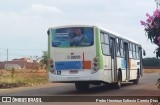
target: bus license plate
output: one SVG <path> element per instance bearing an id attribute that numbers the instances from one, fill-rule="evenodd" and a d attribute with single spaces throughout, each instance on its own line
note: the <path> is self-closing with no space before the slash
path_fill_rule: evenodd
<path id="1" fill-rule="evenodd" d="M 69 71 L 69 74 L 77 74 L 78 72 L 78 70 L 73 70 Z"/>

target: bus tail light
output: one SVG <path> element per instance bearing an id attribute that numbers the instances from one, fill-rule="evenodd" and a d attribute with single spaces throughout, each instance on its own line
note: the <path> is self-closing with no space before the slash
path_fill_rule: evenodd
<path id="1" fill-rule="evenodd" d="M 50 65 L 53 64 L 53 60 L 51 59 L 49 59 L 48 62 Z"/>
<path id="2" fill-rule="evenodd" d="M 92 74 L 98 71 L 99 67 L 98 69 L 99 60 L 98 57 L 94 57 L 93 60 L 93 67 L 91 71 L 91 75 Z"/>
<path id="3" fill-rule="evenodd" d="M 55 74 L 54 63 L 55 62 L 51 59 L 47 62 L 49 62 L 50 68 L 50 72 L 53 74 Z"/>

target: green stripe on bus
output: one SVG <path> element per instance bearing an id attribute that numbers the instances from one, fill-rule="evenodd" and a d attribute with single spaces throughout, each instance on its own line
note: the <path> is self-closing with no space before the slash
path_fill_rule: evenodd
<path id="1" fill-rule="evenodd" d="M 100 42 L 101 44 L 100 37 L 100 32 L 99 28 L 96 27 L 96 56 L 100 57 L 99 58 L 99 69 L 104 69 L 103 64 L 103 56 L 101 50 L 102 52 L 101 46 Z"/>

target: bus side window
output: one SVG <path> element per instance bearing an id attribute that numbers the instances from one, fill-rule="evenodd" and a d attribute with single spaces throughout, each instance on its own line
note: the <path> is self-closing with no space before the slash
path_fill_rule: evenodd
<path id="1" fill-rule="evenodd" d="M 135 48 L 135 44 L 131 44 L 133 45 L 133 51 L 132 49 L 133 53 L 132 51 L 133 57 L 134 60 L 136 58 L 135 54 L 136 56 Z"/>
<path id="2" fill-rule="evenodd" d="M 121 57 L 124 57 L 124 52 L 123 48 L 124 48 L 123 40 L 121 40 L 120 50 L 121 52 Z"/>
<path id="3" fill-rule="evenodd" d="M 110 55 L 109 41 L 108 37 L 109 39 L 109 36 L 108 35 L 102 32 L 101 33 L 101 39 L 102 51 L 104 55 Z"/>
<path id="4" fill-rule="evenodd" d="M 129 46 L 129 58 L 132 58 L 133 56 L 132 52 L 133 48 L 132 47 L 132 43 L 130 43 Z"/>
<path id="5" fill-rule="evenodd" d="M 137 59 L 137 45 L 135 45 L 135 59 Z"/>
<path id="6" fill-rule="evenodd" d="M 108 36 L 109 38 L 108 34 L 104 34 L 104 39 L 106 40 L 104 40 L 106 44 L 109 44 L 109 41 Z"/>
<path id="7" fill-rule="evenodd" d="M 101 31 L 101 43 L 105 43 L 104 39 L 104 35 Z"/>
<path id="8" fill-rule="evenodd" d="M 137 45 L 136 47 L 136 54 L 138 60 L 139 58 L 139 50 Z"/>
<path id="9" fill-rule="evenodd" d="M 117 54 L 115 55 L 120 56 L 120 39 L 116 38 L 116 50 Z"/>
<path id="10" fill-rule="evenodd" d="M 104 55 L 110 55 L 110 52 L 109 45 L 101 43 L 102 45 L 102 51 Z"/>

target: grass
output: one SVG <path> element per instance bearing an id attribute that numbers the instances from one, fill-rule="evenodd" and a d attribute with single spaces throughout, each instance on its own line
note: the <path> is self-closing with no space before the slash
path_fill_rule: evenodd
<path id="1" fill-rule="evenodd" d="M 29 86 L 40 85 L 49 83 L 48 82 L 48 72 L 47 74 L 45 70 L 36 71 L 34 70 L 25 70 L 15 71 L 14 75 L 12 71 L 1 70 L 3 71 L 0 71 L 0 88 L 10 88 L 14 87 Z"/>
<path id="2" fill-rule="evenodd" d="M 160 69 L 144 69 L 144 73 L 160 73 Z"/>
<path id="3" fill-rule="evenodd" d="M 14 73 L 11 69 L 10 71 L 6 70 L 0 70 L 0 88 L 10 88 L 14 87 L 29 86 L 39 85 L 43 85 L 48 83 L 48 72 L 45 71 L 47 70 L 14 70 Z M 160 69 L 144 69 L 144 73 L 160 73 Z"/>

